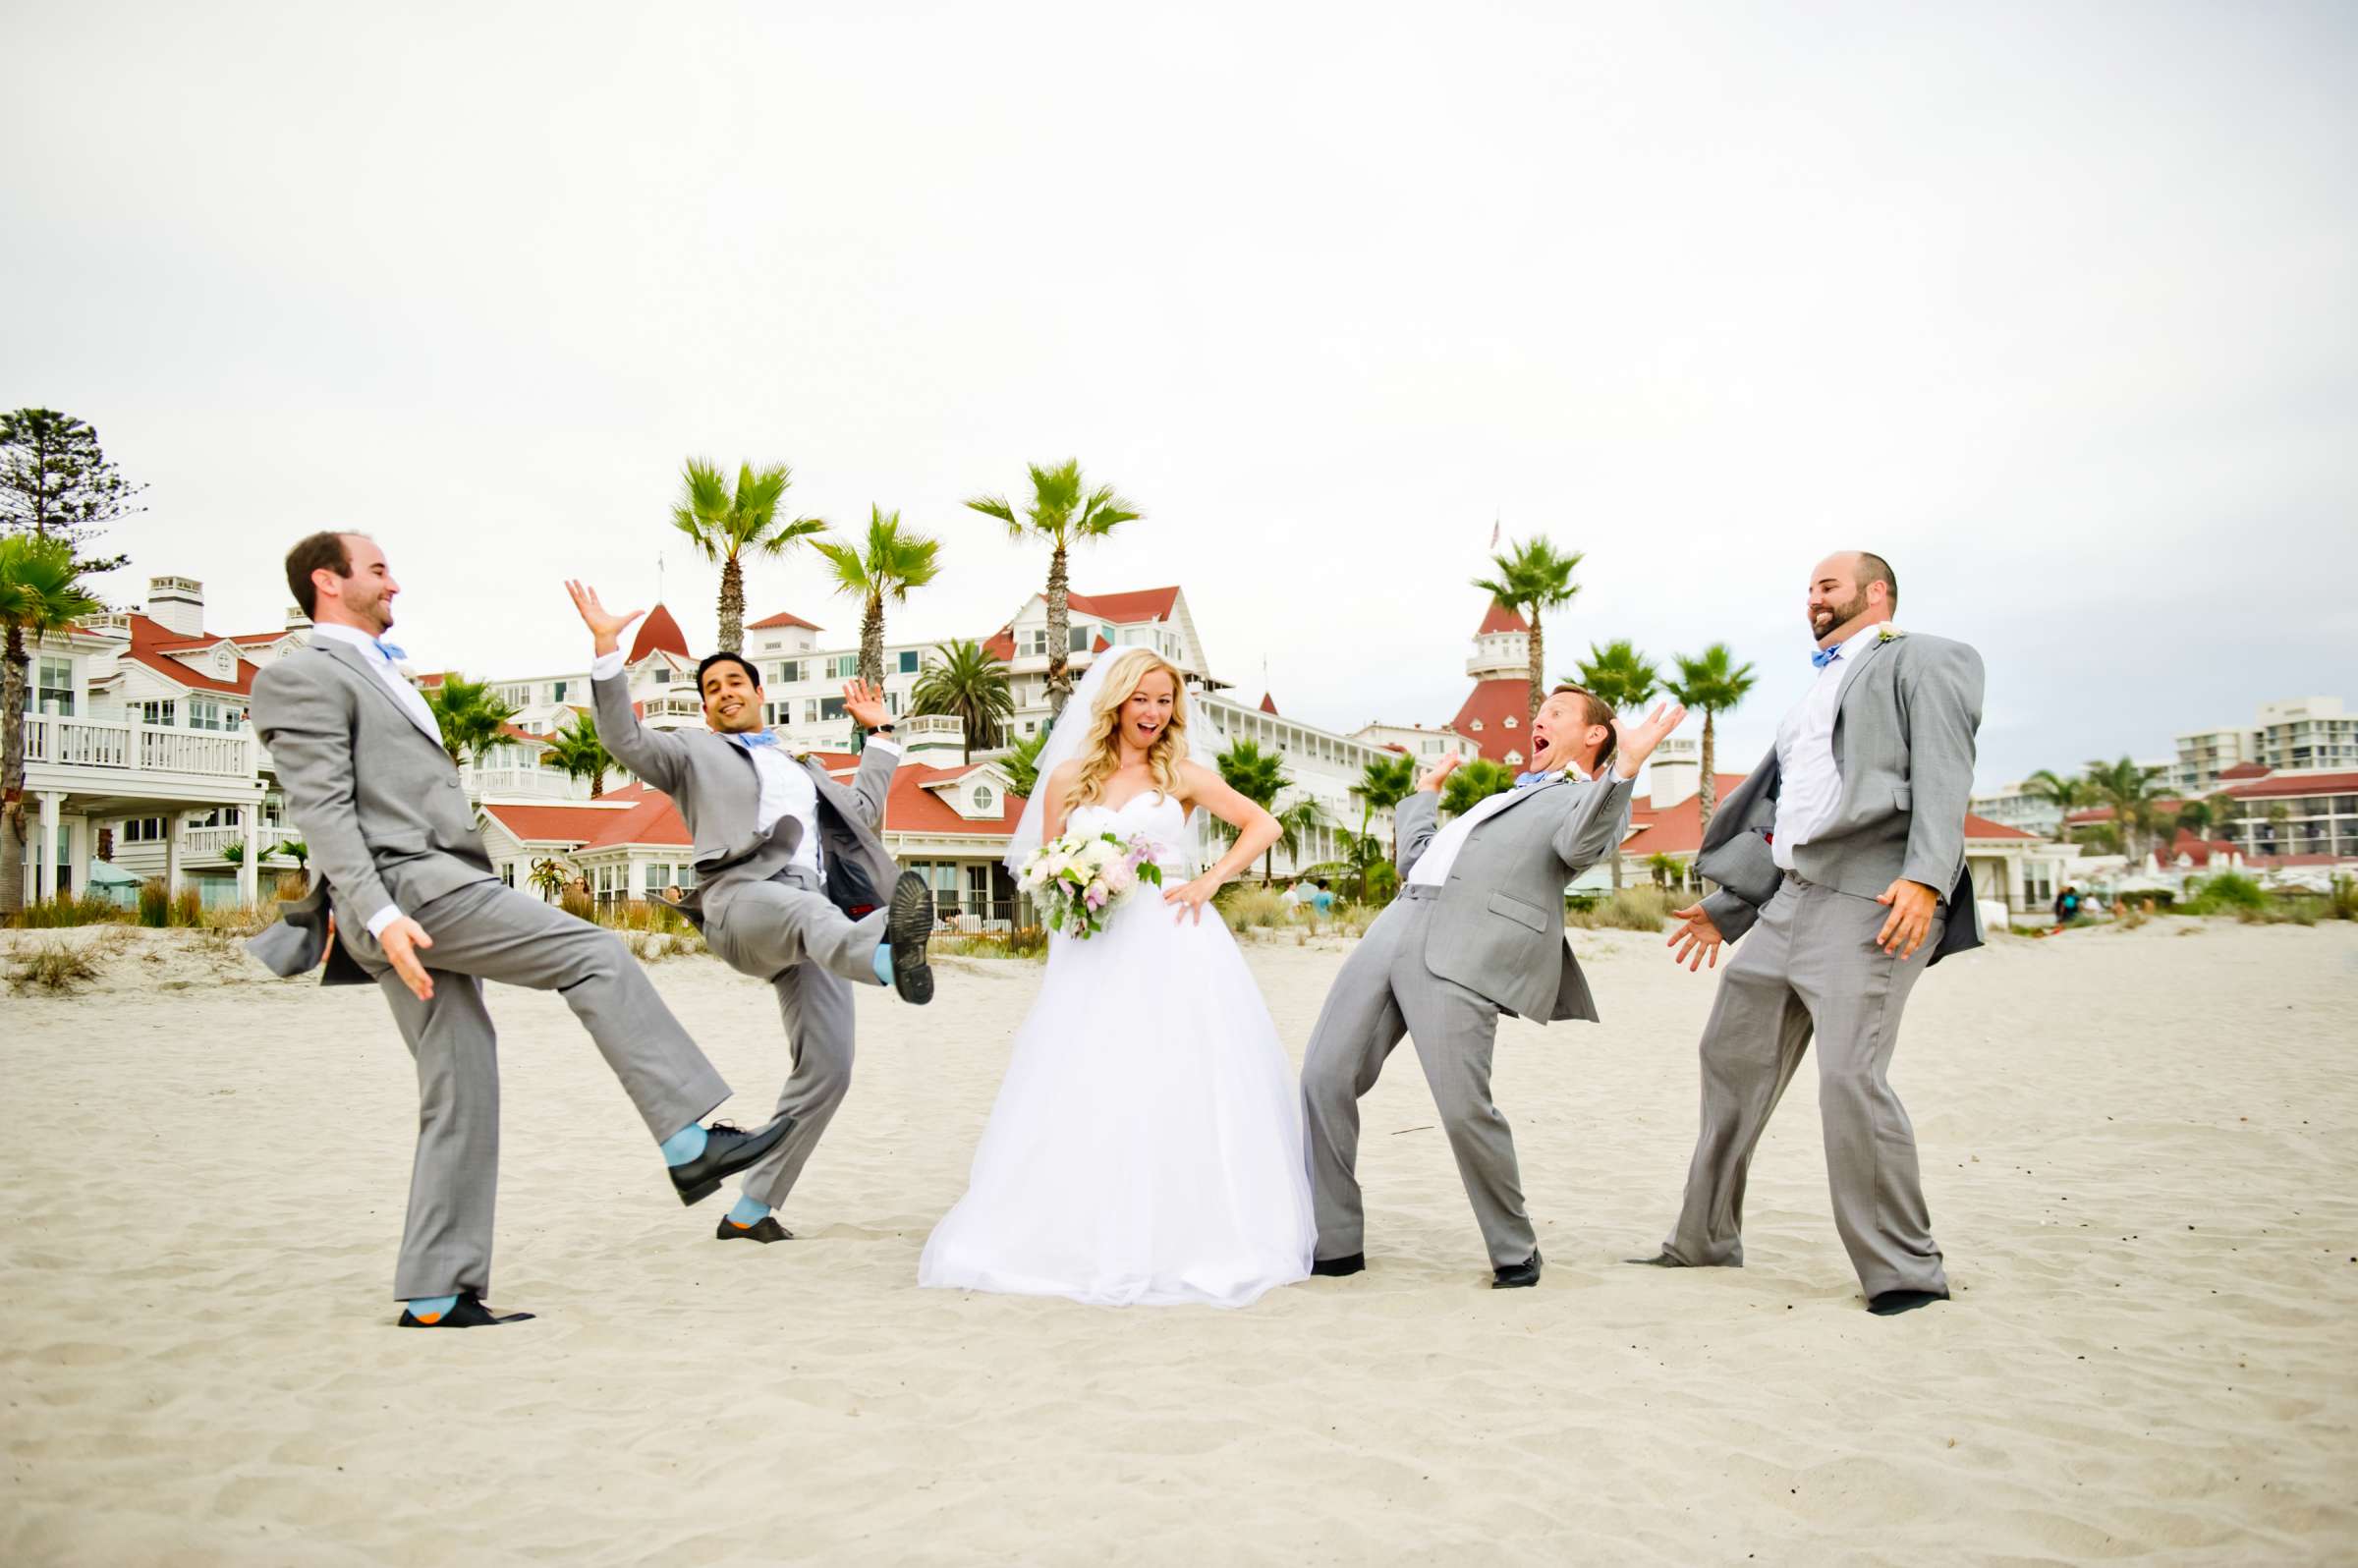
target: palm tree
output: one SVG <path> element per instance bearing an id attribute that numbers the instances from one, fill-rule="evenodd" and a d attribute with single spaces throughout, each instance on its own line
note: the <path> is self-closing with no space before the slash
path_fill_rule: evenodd
<path id="1" fill-rule="evenodd" d="M 2175 830 L 2182 829 L 2191 833 L 2199 840 L 2211 839 L 2218 820 L 2214 807 L 2208 800 L 2192 799 L 2179 803 L 2172 823 L 2172 831 L 2162 848 L 2165 852 L 2175 841 Z"/>
<path id="2" fill-rule="evenodd" d="M 824 521 L 803 517 L 781 522 L 777 512 L 791 481 L 791 470 L 782 463 L 758 471 L 743 463 L 733 492 L 717 465 L 693 457 L 684 464 L 682 496 L 672 510 L 672 523 L 709 561 L 721 565 L 719 603 L 719 649 L 742 653 L 745 601 L 742 555 L 778 557 L 799 540 L 825 530 Z"/>
<path id="3" fill-rule="evenodd" d="M 1715 810 L 1715 715 L 1738 705 L 1758 679 L 1750 662 L 1737 667 L 1725 644 L 1712 644 L 1698 657 L 1674 655 L 1680 673 L 1677 679 L 1664 682 L 1666 692 L 1688 709 L 1700 709 L 1704 714 L 1698 786 L 1698 807 L 1701 825 L 1708 826 Z"/>
<path id="4" fill-rule="evenodd" d="M 487 682 L 472 682 L 451 671 L 437 687 L 426 690 L 423 695 L 438 723 L 446 752 L 455 763 L 462 763 L 500 739 L 503 727 L 515 716 L 515 709 L 493 694 Z"/>
<path id="5" fill-rule="evenodd" d="M 1514 788 L 1514 774 L 1502 765 L 1485 758 L 1476 758 L 1466 762 L 1450 774 L 1443 788 L 1441 810 L 1452 815 L 1461 814 L 1488 797 Z"/>
<path id="6" fill-rule="evenodd" d="M 272 852 L 293 859 L 308 883 L 308 860 L 310 852 L 307 841 L 300 839 L 288 839 L 279 843 Z"/>
<path id="7" fill-rule="evenodd" d="M 2091 801 L 2088 784 L 2084 779 L 2060 777 L 2050 769 L 2041 769 L 2029 776 L 2023 783 L 2023 793 L 2033 799 L 2052 804 L 2060 814 L 2056 837 L 2058 841 L 2070 842 L 2063 824 L 2073 812 Z"/>
<path id="8" fill-rule="evenodd" d="M 2222 794 L 2213 798 L 2212 806 L 2214 826 L 2219 837 L 2235 845 L 2239 851 L 2244 847 L 2240 831 L 2246 814 L 2244 802 L 2240 798 Z"/>
<path id="9" fill-rule="evenodd" d="M 1582 551 L 1558 552 L 1544 536 L 1537 536 L 1492 559 L 1496 577 L 1475 579 L 1471 585 L 1490 594 L 1495 604 L 1523 615 L 1529 626 L 1529 700 L 1527 720 L 1536 714 L 1545 697 L 1544 613 L 1571 603 L 1580 589 L 1570 579 L 1584 557 Z"/>
<path id="10" fill-rule="evenodd" d="M 1121 525 L 1143 516 L 1108 485 L 1087 490 L 1078 459 L 1070 459 L 1053 470 L 1028 464 L 1035 499 L 1021 518 L 1005 498 L 987 495 L 971 498 L 965 505 L 1004 524 L 1012 540 L 1036 537 L 1050 540 L 1052 552 L 1045 593 L 1047 617 L 1046 683 L 1051 721 L 1060 715 L 1072 690 L 1069 669 L 1068 549 L 1072 544 L 1104 537 Z"/>
<path id="11" fill-rule="evenodd" d="M 542 895 L 544 902 L 554 902 L 567 883 L 569 873 L 553 857 L 535 862 L 529 874 L 529 882 Z"/>
<path id="12" fill-rule="evenodd" d="M 603 746 L 596 730 L 593 714 L 578 711 L 567 725 L 548 738 L 546 745 L 547 759 L 572 779 L 590 778 L 593 798 L 606 793 L 606 775 L 616 764 L 615 759 Z"/>
<path id="13" fill-rule="evenodd" d="M 1600 649 L 1592 642 L 1590 658 L 1578 664 L 1579 683 L 1618 712 L 1642 709 L 1660 688 L 1658 667 L 1638 652 L 1629 640 L 1616 640 Z M 1610 852 L 1612 889 L 1617 892 L 1623 887 L 1623 867 L 1620 840 L 1616 840 Z"/>
<path id="14" fill-rule="evenodd" d="M 1263 810 L 1270 810 L 1279 793 L 1292 783 L 1280 753 L 1264 752 L 1255 740 L 1239 739 L 1215 758 L 1216 769 L 1231 787 Z M 1235 829 L 1214 816 L 1214 830 L 1233 837 Z M 1264 882 L 1272 878 L 1274 844 L 1264 868 Z"/>
<path id="15" fill-rule="evenodd" d="M 1331 825 L 1331 818 L 1319 802 L 1314 798 L 1306 796 L 1291 806 L 1273 813 L 1281 834 L 1264 859 L 1264 882 L 1273 880 L 1273 856 L 1276 848 L 1283 848 L 1297 870 L 1303 866 L 1303 847 L 1319 829 Z"/>
<path id="16" fill-rule="evenodd" d="M 948 714 L 961 720 L 970 752 L 993 750 L 1001 744 L 1002 727 L 1013 717 L 1014 703 L 1004 665 L 991 657 L 976 640 L 955 640 L 940 646 L 941 660 L 926 665 L 912 691 L 914 714 Z"/>
<path id="17" fill-rule="evenodd" d="M 1683 879 L 1685 865 L 1674 856 L 1664 852 L 1657 852 L 1647 857 L 1646 865 L 1656 886 L 1667 890 L 1673 878 Z"/>
<path id="18" fill-rule="evenodd" d="M 2161 799 L 2152 786 L 2166 770 L 2159 765 L 2142 765 L 2125 756 L 2113 763 L 2091 759 L 2084 769 L 2094 799 L 2112 807 L 2121 855 L 2134 860 L 2141 835 L 2149 838 L 2159 815 L 2157 806 Z"/>
<path id="19" fill-rule="evenodd" d="M 1035 793 L 1039 782 L 1038 759 L 1050 732 L 1043 728 L 1016 744 L 1006 756 L 999 759 L 998 764 L 1007 774 L 1011 792 L 1028 800 Z"/>
<path id="20" fill-rule="evenodd" d="M 99 612 L 104 607 L 84 588 L 69 540 L 33 534 L 16 534 L 0 539 L 0 626 L 5 626 L 5 654 L 0 659 L 0 913 L 15 914 L 24 907 L 26 719 L 28 706 L 28 638 L 35 644 L 49 632 L 63 630 L 78 618 Z"/>
<path id="21" fill-rule="evenodd" d="M 937 572 L 938 541 L 913 532 L 903 532 L 898 511 L 887 514 L 874 504 L 865 539 L 858 544 L 830 539 L 814 541 L 814 546 L 832 566 L 838 591 L 864 600 L 859 666 L 859 679 L 881 691 L 883 679 L 884 602 L 905 603 L 910 589 L 930 584 Z"/>
<path id="22" fill-rule="evenodd" d="M 1376 758 L 1367 764 L 1355 791 L 1363 800 L 1363 814 L 1360 832 L 1365 837 L 1374 810 L 1394 810 L 1415 790 L 1417 766 L 1415 758 L 1405 754 Z M 1393 858 L 1397 856 L 1396 819 L 1390 841 Z"/>

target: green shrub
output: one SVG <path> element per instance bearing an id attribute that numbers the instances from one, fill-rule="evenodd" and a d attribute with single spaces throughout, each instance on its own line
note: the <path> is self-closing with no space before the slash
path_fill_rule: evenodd
<path id="1" fill-rule="evenodd" d="M 1254 928 L 1275 928 L 1285 921 L 1287 912 L 1282 896 L 1274 890 L 1257 886 L 1237 886 L 1227 890 L 1215 899 L 1215 906 L 1232 931 L 1240 932 Z"/>
<path id="2" fill-rule="evenodd" d="M 2327 900 L 2327 918 L 2358 922 L 2358 878 L 2340 874 L 2332 879 L 2331 891 Z"/>
<path id="3" fill-rule="evenodd" d="M 1671 909 L 1679 906 L 1666 890 L 1650 886 L 1627 887 L 1606 899 L 1593 911 L 1596 925 L 1648 932 L 1660 932 Z"/>
<path id="4" fill-rule="evenodd" d="M 205 924 L 201 892 L 192 883 L 184 885 L 172 899 L 169 924 L 185 927 L 200 927 Z"/>
<path id="5" fill-rule="evenodd" d="M 1016 957 L 1044 957 L 1048 943 L 1048 933 L 1043 924 L 1017 925 L 1009 931 L 1006 944 L 1009 955 Z"/>
<path id="6" fill-rule="evenodd" d="M 151 877 L 141 883 L 138 895 L 137 914 L 138 924 L 144 927 L 161 928 L 170 924 L 170 896 L 165 883 L 160 877 Z"/>
<path id="7" fill-rule="evenodd" d="M 2178 912 L 2199 915 L 2263 912 L 2271 907 L 2271 897 L 2257 880 L 2246 874 L 2229 871 L 2218 873 L 2203 880 L 2190 900 L 2178 906 Z"/>

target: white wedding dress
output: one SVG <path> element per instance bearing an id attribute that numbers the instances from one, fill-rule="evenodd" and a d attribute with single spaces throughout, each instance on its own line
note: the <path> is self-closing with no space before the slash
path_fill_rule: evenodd
<path id="1" fill-rule="evenodd" d="M 1008 1069 L 973 1162 L 968 1193 L 932 1232 L 920 1260 L 920 1286 L 1063 1296 L 1088 1304 L 1246 1306 L 1271 1288 L 1308 1277 L 1315 1236 L 1298 1085 L 1267 1010 L 1233 938 L 1214 911 L 1181 923 L 1151 883 L 1142 883 L 1086 941 L 1051 932 L 1044 982 L 1016 1036 Z M 1151 836 L 1169 889 L 1194 873 L 1183 806 L 1150 790 L 1113 811 L 1091 805 L 1073 811 L 1067 830 Z"/>

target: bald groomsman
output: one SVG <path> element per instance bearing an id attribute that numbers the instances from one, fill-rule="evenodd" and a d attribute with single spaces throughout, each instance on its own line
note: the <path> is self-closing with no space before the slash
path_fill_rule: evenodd
<path id="1" fill-rule="evenodd" d="M 1834 1220 L 1875 1314 L 1890 1316 L 1949 1297 L 1920 1182 L 1912 1125 L 1886 1078 L 1905 1002 L 1925 967 L 1982 941 L 1964 852 L 1964 826 L 1983 699 L 1983 661 L 1971 645 L 1892 626 L 1897 591 L 1891 567 L 1871 552 L 1840 552 L 1815 569 L 1806 597 L 1818 675 L 1803 701 L 1784 717 L 1773 749 L 1711 819 L 1695 865 L 1718 889 L 1673 917 L 1674 959 L 1694 970 L 1750 932 L 1724 977 L 1702 1039 L 1702 1125 L 1677 1224 L 1657 1257 L 1631 1260 L 1665 1266 L 1741 1266 L 1742 1207 L 1749 1162 L 1769 1116 L 1816 1036 L 1824 1135 Z"/>

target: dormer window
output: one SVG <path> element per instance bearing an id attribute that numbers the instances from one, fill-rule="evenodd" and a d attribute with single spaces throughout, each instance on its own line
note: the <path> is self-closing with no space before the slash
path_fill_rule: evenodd
<path id="1" fill-rule="evenodd" d="M 1517 751 L 1509 751 L 1504 757 L 1504 762 L 1509 766 L 1519 765 L 1524 759 L 1523 755 Z"/>
<path id="2" fill-rule="evenodd" d="M 972 797 L 974 808 L 978 813 L 991 813 L 995 809 L 996 798 L 992 789 L 986 784 L 979 784 L 973 788 Z"/>
<path id="3" fill-rule="evenodd" d="M 1478 733 L 1482 732 L 1484 728 L 1484 723 L 1479 718 L 1472 720 L 1469 727 L 1473 732 Z"/>
<path id="4" fill-rule="evenodd" d="M 1517 728 L 1519 724 L 1518 718 L 1510 714 L 1503 719 L 1503 727 L 1510 730 Z"/>
<path id="5" fill-rule="evenodd" d="M 213 664 L 216 671 L 224 675 L 234 672 L 236 656 L 233 648 L 225 644 L 215 648 L 213 655 Z"/>

